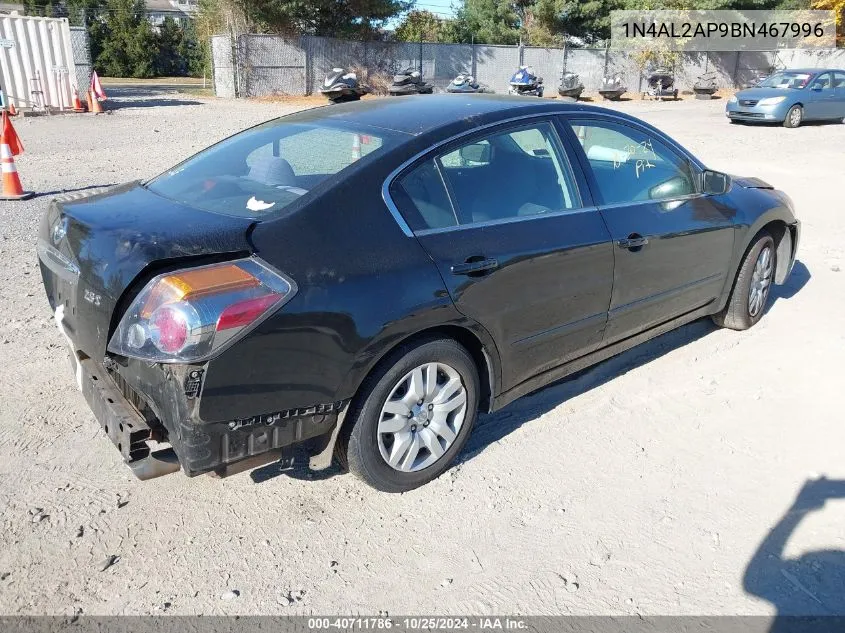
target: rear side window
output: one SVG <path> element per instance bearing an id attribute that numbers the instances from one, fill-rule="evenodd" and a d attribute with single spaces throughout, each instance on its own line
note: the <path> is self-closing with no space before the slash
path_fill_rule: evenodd
<path id="1" fill-rule="evenodd" d="M 605 204 L 629 203 L 653 200 L 664 200 L 692 194 L 697 192 L 691 166 L 688 161 L 645 132 L 634 128 L 603 121 L 572 121 L 573 129 L 583 149 Z"/>
<path id="2" fill-rule="evenodd" d="M 409 223 L 420 228 L 427 228 L 431 229 L 451 227 L 457 225 L 457 219 L 438 167 L 434 160 L 430 159 L 426 161 L 401 178 L 398 187 L 400 199 L 404 199 L 402 207 L 411 217 L 405 218 Z"/>
<path id="3" fill-rule="evenodd" d="M 841 89 L 845 90 L 845 72 L 833 72 L 834 78 L 834 88 Z"/>
<path id="4" fill-rule="evenodd" d="M 550 122 L 541 122 L 475 138 L 419 165 L 399 179 L 392 189 L 398 205 L 409 224 L 416 229 L 434 229 L 536 216 L 580 208 L 581 203 L 570 166 Z"/>
<path id="5" fill-rule="evenodd" d="M 198 154 L 146 184 L 151 191 L 193 207 L 225 214 L 264 219 L 276 215 L 293 202 L 308 193 L 325 180 L 339 173 L 354 163 L 366 160 L 394 142 L 395 138 L 386 131 L 378 135 L 337 124 L 294 123 L 281 120 L 272 121 L 227 139 Z"/>

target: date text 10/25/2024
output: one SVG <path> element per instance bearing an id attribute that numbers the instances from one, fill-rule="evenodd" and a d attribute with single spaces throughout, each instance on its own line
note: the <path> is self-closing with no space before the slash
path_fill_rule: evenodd
<path id="1" fill-rule="evenodd" d="M 457 631 L 476 630 L 483 631 L 506 630 L 527 630 L 528 624 L 521 618 L 485 616 L 487 617 L 428 617 L 424 616 L 402 617 L 386 617 L 312 617 L 308 619 L 308 627 L 310 631 L 332 630 L 349 631 L 372 630 L 417 631 Z"/>

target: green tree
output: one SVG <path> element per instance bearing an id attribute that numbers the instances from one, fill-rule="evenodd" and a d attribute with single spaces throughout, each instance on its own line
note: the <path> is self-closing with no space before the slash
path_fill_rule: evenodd
<path id="1" fill-rule="evenodd" d="M 562 46 L 564 41 L 564 0 L 465 0 L 457 9 L 455 18 L 443 24 L 442 37 L 447 40 L 465 42 L 473 40 L 480 43 L 503 44 L 516 44 L 520 42 L 534 46 Z"/>
<path id="2" fill-rule="evenodd" d="M 87 18 L 94 15 L 103 8 L 105 0 L 23 0 L 24 14 L 51 17 L 67 17 L 72 25 L 79 26 L 87 23 Z"/>
<path id="3" fill-rule="evenodd" d="M 187 60 L 182 57 L 183 40 L 185 39 L 185 34 L 181 26 L 172 18 L 168 16 L 159 27 L 156 35 L 157 53 L 155 64 L 156 74 L 160 76 L 181 76 L 187 74 Z"/>
<path id="4" fill-rule="evenodd" d="M 411 10 L 404 18 L 395 30 L 395 37 L 397 40 L 415 42 L 421 41 L 430 42 L 440 42 L 443 28 L 441 21 L 434 13 L 424 10 Z"/>
<path id="5" fill-rule="evenodd" d="M 515 3 L 505 0 L 464 0 L 463 4 L 457 8 L 455 18 L 443 27 L 447 39 L 456 42 L 467 42 L 474 41 L 478 43 L 501 44 L 519 44 L 520 36 L 521 19 Z"/>
<path id="6" fill-rule="evenodd" d="M 92 41 L 92 55 L 96 49 L 97 53 L 94 57 L 94 67 L 102 74 L 106 76 L 143 78 L 156 76 L 156 70 L 158 58 L 158 38 L 145 14 L 143 0 L 107 0 L 105 18 L 94 21 L 89 28 Z"/>
<path id="7" fill-rule="evenodd" d="M 182 37 L 178 49 L 178 55 L 184 62 L 184 74 L 195 77 L 202 77 L 206 71 L 207 41 L 203 41 L 199 39 L 194 21 L 190 21 L 182 27 Z"/>
<path id="8" fill-rule="evenodd" d="M 380 30 L 388 21 L 411 8 L 414 0 L 239 0 L 240 8 L 253 30 L 286 34 L 309 34 L 358 39 L 379 37 Z"/>

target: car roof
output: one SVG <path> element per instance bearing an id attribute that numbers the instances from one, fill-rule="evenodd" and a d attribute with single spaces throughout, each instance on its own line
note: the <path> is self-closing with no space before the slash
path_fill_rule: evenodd
<path id="1" fill-rule="evenodd" d="M 786 69 L 780 69 L 774 72 L 793 72 L 800 73 L 817 74 L 825 72 L 829 72 L 833 71 L 838 72 L 845 72 L 844 70 L 837 68 L 788 68 Z"/>
<path id="2" fill-rule="evenodd" d="M 551 113 L 598 111 L 610 113 L 617 117 L 632 118 L 615 111 L 568 102 L 558 102 L 534 97 L 512 96 L 485 94 L 464 95 L 458 94 L 436 94 L 367 99 L 355 102 L 327 106 L 308 111 L 308 118 L 315 123 L 319 118 L 389 130 L 415 136 L 432 132 L 442 128 L 452 128 L 463 123 L 466 128 L 524 115 Z"/>

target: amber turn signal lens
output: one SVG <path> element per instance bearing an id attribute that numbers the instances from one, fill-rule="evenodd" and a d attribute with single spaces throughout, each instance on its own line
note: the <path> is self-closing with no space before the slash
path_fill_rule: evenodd
<path id="1" fill-rule="evenodd" d="M 142 318 L 148 318 L 157 307 L 174 302 L 184 301 L 207 295 L 234 291 L 258 286 L 261 282 L 252 275 L 238 266 L 231 264 L 220 264 L 181 272 L 162 278 L 152 291 L 141 312 Z"/>

